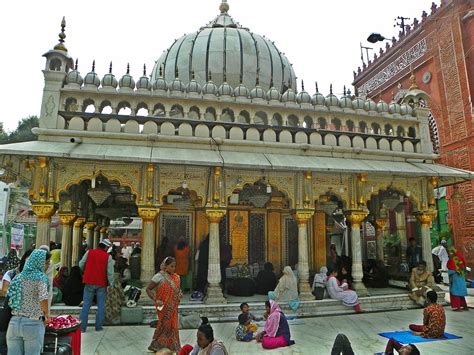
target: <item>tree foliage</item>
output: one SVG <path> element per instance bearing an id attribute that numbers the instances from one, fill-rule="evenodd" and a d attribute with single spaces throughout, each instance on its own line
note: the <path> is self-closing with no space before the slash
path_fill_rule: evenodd
<path id="1" fill-rule="evenodd" d="M 32 128 L 39 126 L 39 119 L 35 114 L 26 118 L 21 119 L 16 129 L 10 133 L 4 132 L 5 131 L 0 132 L 0 144 L 15 143 L 29 141 L 37 140 L 37 136 L 31 132 Z"/>

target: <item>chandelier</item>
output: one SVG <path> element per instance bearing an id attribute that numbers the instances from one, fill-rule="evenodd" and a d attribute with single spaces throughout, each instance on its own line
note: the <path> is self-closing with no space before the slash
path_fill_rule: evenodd
<path id="1" fill-rule="evenodd" d="M 88 195 L 94 202 L 97 206 L 101 206 L 111 195 L 111 194 L 110 190 L 106 187 L 97 187 L 95 188 L 89 188 L 87 193 Z"/>

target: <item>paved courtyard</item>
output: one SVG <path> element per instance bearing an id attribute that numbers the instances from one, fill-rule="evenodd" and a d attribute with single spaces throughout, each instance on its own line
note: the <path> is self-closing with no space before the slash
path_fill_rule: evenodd
<path id="1" fill-rule="evenodd" d="M 357 314 L 346 316 L 337 316 L 310 318 L 301 319 L 290 325 L 293 338 L 296 342 L 295 346 L 271 351 L 262 349 L 255 341 L 248 343 L 237 342 L 234 337 L 234 331 L 235 323 L 213 323 L 215 337 L 224 341 L 230 354 L 329 354 L 336 334 L 340 332 L 345 333 L 351 341 L 356 354 L 371 354 L 384 350 L 387 339 L 379 336 L 378 332 L 406 330 L 409 322 L 422 323 L 422 309 L 377 313 Z M 92 327 L 83 335 L 82 346 L 82 355 L 97 354 L 101 355 L 110 354 L 144 354 L 152 336 L 154 329 L 144 326 L 117 326 L 106 327 L 103 332 L 95 332 Z M 472 325 L 474 310 L 467 312 L 453 312 L 446 307 L 447 321 L 446 331 L 464 337 L 461 339 L 418 344 L 422 354 L 435 354 L 470 355 L 474 354 L 474 329 Z M 190 343 L 194 345 L 196 330 L 181 330 L 180 335 L 182 344 Z"/>

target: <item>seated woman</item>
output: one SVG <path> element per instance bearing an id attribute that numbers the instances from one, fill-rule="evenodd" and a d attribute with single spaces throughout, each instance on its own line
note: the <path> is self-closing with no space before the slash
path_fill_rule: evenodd
<path id="1" fill-rule="evenodd" d="M 348 289 L 348 285 L 344 283 L 342 285 L 336 277 L 337 275 L 337 271 L 329 269 L 327 274 L 328 278 L 326 286 L 330 298 L 335 299 L 341 300 L 344 306 L 353 307 L 356 312 L 358 313 L 362 312 L 358 299 L 356 292 Z"/>
<path id="2" fill-rule="evenodd" d="M 291 340 L 291 336 L 289 326 L 286 318 L 279 306 L 275 301 L 270 300 L 265 302 L 267 317 L 265 324 L 264 330 L 256 336 L 257 342 L 261 342 L 264 349 L 273 349 L 293 345 L 295 342 Z"/>
<path id="3" fill-rule="evenodd" d="M 425 261 L 421 261 L 418 266 L 413 268 L 411 274 L 410 280 L 409 282 L 411 291 L 408 296 L 415 302 L 424 307 L 426 300 L 426 295 L 428 291 L 434 290 L 438 290 L 431 272 L 427 271 Z"/>
<path id="4" fill-rule="evenodd" d="M 214 339 L 213 328 L 207 322 L 203 322 L 198 329 L 197 336 L 197 344 L 193 347 L 188 344 L 185 345 L 179 350 L 178 355 L 200 355 L 204 354 L 209 355 L 228 355 L 226 348 L 222 341 Z"/>
<path id="5" fill-rule="evenodd" d="M 81 270 L 80 270 L 79 266 L 75 266 L 71 268 L 70 274 L 66 281 L 64 285 L 63 297 L 63 301 L 66 305 L 71 306 L 78 306 L 82 302 L 83 298 L 84 286 L 82 282 Z"/>
<path id="6" fill-rule="evenodd" d="M 283 275 L 280 279 L 277 286 L 274 291 L 269 291 L 268 294 L 269 299 L 275 301 L 279 303 L 283 302 L 287 302 L 291 309 L 294 311 L 298 308 L 300 302 L 298 296 L 298 292 L 296 279 L 294 275 L 293 271 L 290 266 L 286 266 L 283 270 Z"/>
<path id="7" fill-rule="evenodd" d="M 257 287 L 256 294 L 267 295 L 268 292 L 274 290 L 277 285 L 277 281 L 276 277 L 274 273 L 274 268 L 272 263 L 268 262 L 264 264 L 264 269 L 259 272 L 256 278 L 256 283 Z"/>

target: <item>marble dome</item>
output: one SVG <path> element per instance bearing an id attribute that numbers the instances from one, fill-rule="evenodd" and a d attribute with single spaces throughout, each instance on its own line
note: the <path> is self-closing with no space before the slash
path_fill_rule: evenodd
<path id="1" fill-rule="evenodd" d="M 248 28 L 244 28 L 228 14 L 229 6 L 224 0 L 220 6 L 220 14 L 213 20 L 205 26 L 200 28 L 197 32 L 185 35 L 174 42 L 168 50 L 164 52 L 156 62 L 152 74 L 152 83 L 159 77 L 160 67 L 163 71 L 163 78 L 170 84 L 175 78 L 175 73 L 179 72 L 180 80 L 186 85 L 191 81 L 193 71 L 196 80 L 202 87 L 206 84 L 211 72 L 213 81 L 218 88 L 226 81 L 230 86 L 235 88 L 242 84 L 248 88 L 254 88 L 258 80 L 260 86 L 265 92 L 269 90 L 273 80 L 273 85 L 281 94 L 289 87 L 296 88 L 296 76 L 288 59 L 269 39 L 251 32 Z"/>

